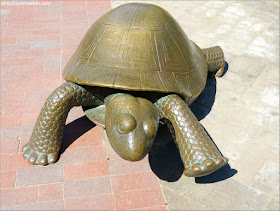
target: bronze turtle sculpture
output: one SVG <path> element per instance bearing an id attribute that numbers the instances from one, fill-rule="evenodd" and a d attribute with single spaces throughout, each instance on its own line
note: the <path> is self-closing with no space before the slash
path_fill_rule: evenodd
<path id="1" fill-rule="evenodd" d="M 212 72 L 219 76 L 223 73 L 225 62 L 222 49 L 218 46 L 201 50 L 194 42 L 189 39 L 178 24 L 168 12 L 157 6 L 150 4 L 129 3 L 118 7 L 108 12 L 93 24 L 85 35 L 76 51 L 67 64 L 62 75 L 67 82 L 52 92 L 46 101 L 39 115 L 29 142 L 24 146 L 23 151 L 24 156 L 31 164 L 46 165 L 57 161 L 62 141 L 65 123 L 69 110 L 75 106 L 82 106 L 88 118 L 96 124 L 104 127 L 111 145 L 118 155 L 124 159 L 134 161 L 143 159 L 150 150 L 157 132 L 160 118 L 164 120 L 173 135 L 185 168 L 184 172 L 185 176 L 203 176 L 213 172 L 227 163 L 227 158 L 223 157 L 188 106 L 197 98 L 205 86 L 208 73 Z"/>

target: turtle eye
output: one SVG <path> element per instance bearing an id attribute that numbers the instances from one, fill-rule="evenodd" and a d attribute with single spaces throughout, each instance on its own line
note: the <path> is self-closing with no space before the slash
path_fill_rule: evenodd
<path id="1" fill-rule="evenodd" d="M 136 122 L 135 118 L 130 114 L 127 113 L 123 114 L 119 114 L 117 117 L 117 129 L 118 133 L 122 134 L 126 134 L 134 130 L 136 126 Z"/>
<path id="2" fill-rule="evenodd" d="M 154 139 L 156 135 L 157 131 L 157 128 L 155 122 L 149 119 L 149 120 L 144 121 L 143 123 L 143 127 L 145 132 L 148 137 Z"/>

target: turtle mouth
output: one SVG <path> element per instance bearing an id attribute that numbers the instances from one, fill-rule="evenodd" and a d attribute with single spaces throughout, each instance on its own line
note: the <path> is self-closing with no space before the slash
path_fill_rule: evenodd
<path id="1" fill-rule="evenodd" d="M 122 158 L 129 161 L 139 161 L 141 160 L 147 155 L 151 148 L 154 141 L 154 139 L 150 139 L 146 136 L 144 136 L 140 139 L 141 138 L 136 138 L 135 139 L 134 134 L 128 134 L 127 133 L 125 137 L 122 136 L 115 139 L 110 138 L 110 136 L 108 133 L 108 138 L 111 145 L 115 152 Z"/>

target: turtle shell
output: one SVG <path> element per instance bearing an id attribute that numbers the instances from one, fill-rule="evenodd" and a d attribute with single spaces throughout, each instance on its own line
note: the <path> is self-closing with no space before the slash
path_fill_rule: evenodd
<path id="1" fill-rule="evenodd" d="M 207 70 L 207 63 L 201 49 L 193 42 L 189 40 L 181 28 L 168 12 L 157 6 L 149 4 L 130 3 L 118 7 L 107 13 L 92 25 L 82 40 L 78 48 L 65 67 L 63 74 L 64 79 L 73 82 L 84 85 L 108 87 L 118 89 L 141 91 L 168 92 L 181 94 L 186 97 L 194 97 L 200 94 L 206 84 Z"/>

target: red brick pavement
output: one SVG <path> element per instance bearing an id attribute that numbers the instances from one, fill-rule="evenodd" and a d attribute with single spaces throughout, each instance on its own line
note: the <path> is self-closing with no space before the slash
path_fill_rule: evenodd
<path id="1" fill-rule="evenodd" d="M 57 163 L 44 167 L 32 166 L 23 159 L 22 152 L 23 145 L 27 143 L 32 131 L 34 124 L 46 97 L 57 87 L 64 82 L 61 76 L 62 70 L 90 25 L 106 12 L 110 10 L 110 1 L 78 1 L 48 1 L 50 5 L 23 6 L 1 5 L 1 209 L 46 210 L 59 210 L 63 209 L 72 210 L 123 210 L 127 209 L 166 210 L 165 202 L 160 188 L 158 179 L 151 170 L 147 157 L 143 160 L 138 162 L 128 162 L 119 158 L 105 139 L 103 128 L 94 126 L 85 118 L 81 108 L 72 109 L 67 119 L 65 139 L 69 143 L 65 145 L 64 152 Z"/>

